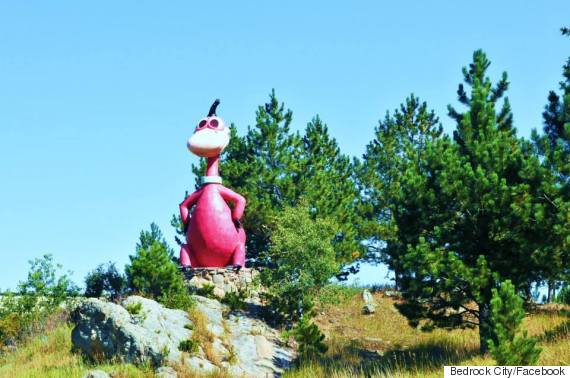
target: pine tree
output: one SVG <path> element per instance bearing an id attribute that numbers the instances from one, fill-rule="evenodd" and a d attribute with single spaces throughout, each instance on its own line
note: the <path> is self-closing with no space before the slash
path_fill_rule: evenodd
<path id="1" fill-rule="evenodd" d="M 418 175 L 422 173 L 425 153 L 428 143 L 442 136 L 442 127 L 433 111 L 429 111 L 426 102 L 420 102 L 419 98 L 411 94 L 392 115 L 388 113 L 375 129 L 375 139 L 367 145 L 363 164 L 359 164 L 359 180 L 362 197 L 360 210 L 363 215 L 363 232 L 369 240 L 368 248 L 373 252 L 368 255 L 375 260 L 386 263 L 395 273 L 396 286 L 399 287 L 400 270 L 398 265 L 399 257 L 404 253 L 409 243 L 417 241 L 423 229 L 428 226 L 432 219 L 417 211 L 418 207 L 409 201 L 417 201 L 419 197 L 412 195 L 408 196 L 402 195 L 402 173 L 408 170 L 414 170 Z M 420 193 L 425 191 L 421 188 L 417 188 Z"/>
<path id="2" fill-rule="evenodd" d="M 328 127 L 317 115 L 312 121 L 308 123 L 303 137 L 298 167 L 299 171 L 298 175 L 299 179 L 296 184 L 295 205 L 301 200 L 310 206 L 313 219 L 319 217 L 335 219 L 340 228 L 334 240 L 334 244 L 338 263 L 347 264 L 362 256 L 363 249 L 360 244 L 360 234 L 357 207 L 358 190 L 355 180 L 355 167 L 348 156 L 342 154 L 336 140 L 329 135 Z"/>
<path id="3" fill-rule="evenodd" d="M 496 361 L 497 365 L 518 366 L 534 365 L 538 360 L 541 350 L 536 346 L 537 340 L 533 338 L 528 338 L 526 330 L 521 332 L 520 328 L 525 315 L 523 307 L 523 300 L 517 295 L 514 285 L 508 280 L 501 284 L 498 290 L 494 287 L 491 303 L 491 318 L 496 340 L 488 340 L 489 349 L 491 354 Z"/>
<path id="4" fill-rule="evenodd" d="M 164 239 L 160 230 L 157 225 L 152 223 L 150 231 L 142 231 L 138 242 L 136 246 L 136 254 L 129 256 L 130 262 L 125 268 L 128 287 L 131 292 L 142 294 L 159 300 L 160 302 L 169 304 L 173 307 L 186 307 L 190 302 L 188 294 L 184 284 L 183 278 L 172 258 L 173 252 Z M 181 306 L 176 305 L 172 301 L 173 296 L 182 302 Z"/>
<path id="5" fill-rule="evenodd" d="M 300 355 L 306 358 L 314 357 L 324 353 L 329 349 L 324 342 L 325 336 L 316 324 L 310 321 L 310 316 L 304 315 L 295 326 L 293 329 L 293 334 L 299 346 L 299 351 Z"/>
<path id="6" fill-rule="evenodd" d="M 490 306 L 493 288 L 501 280 L 510 279 L 518 290 L 527 290 L 530 281 L 543 270 L 547 260 L 538 247 L 541 236 L 535 224 L 543 212 L 544 202 L 539 195 L 542 176 L 539 161 L 516 135 L 507 98 L 500 103 L 508 86 L 506 72 L 495 87 L 486 75 L 490 63 L 484 53 L 478 49 L 473 56 L 473 64 L 463 70 L 465 84 L 470 87 L 470 94 L 460 84 L 458 92 L 459 101 L 468 108 L 462 114 L 450 106 L 448 114 L 458 122 L 453 141 L 445 137 L 428 141 L 418 168 L 410 166 L 401 173 L 400 191 L 402 199 L 394 208 L 397 229 L 403 234 L 399 239 L 408 246 L 395 262 L 401 270 L 401 289 L 405 300 L 399 307 L 413 325 L 427 318 L 432 326 L 453 327 L 479 326 L 481 351 L 487 351 L 486 339 L 495 339 L 490 320 Z M 416 229 L 408 224 L 418 221 L 414 218 L 419 216 L 421 228 Z"/>

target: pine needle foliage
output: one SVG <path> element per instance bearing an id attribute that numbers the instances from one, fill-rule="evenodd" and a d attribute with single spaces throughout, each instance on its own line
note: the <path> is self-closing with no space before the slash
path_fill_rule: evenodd
<path id="1" fill-rule="evenodd" d="M 527 336 L 527 331 L 521 331 L 521 324 L 525 315 L 522 298 L 516 293 L 514 285 L 508 280 L 505 280 L 498 289 L 493 289 L 493 296 L 491 302 L 491 319 L 496 337 L 495 340 L 487 340 L 489 347 L 490 353 L 496 361 L 497 365 L 516 366 L 524 365 L 523 366 L 536 364 L 542 350 L 536 346 L 538 340 Z"/>

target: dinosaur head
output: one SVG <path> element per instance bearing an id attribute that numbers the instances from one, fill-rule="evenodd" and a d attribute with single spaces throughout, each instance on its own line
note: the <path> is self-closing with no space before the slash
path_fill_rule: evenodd
<path id="1" fill-rule="evenodd" d="M 230 139 L 230 135 L 229 128 L 225 126 L 225 122 L 219 117 L 217 117 L 215 111 L 220 102 L 217 98 L 212 105 L 208 114 L 205 118 L 201 119 L 196 127 L 194 134 L 188 140 L 187 145 L 189 150 L 196 155 L 207 158 L 218 156 L 228 144 Z"/>

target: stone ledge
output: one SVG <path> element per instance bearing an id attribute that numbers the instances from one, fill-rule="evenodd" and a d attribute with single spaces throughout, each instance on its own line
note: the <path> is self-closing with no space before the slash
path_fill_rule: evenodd
<path id="1" fill-rule="evenodd" d="M 184 272 L 186 283 L 190 290 L 195 291 L 202 288 L 206 285 L 210 285 L 214 286 L 214 290 L 213 294 L 221 298 L 227 293 L 254 289 L 252 284 L 255 278 L 259 273 L 257 270 L 250 268 L 243 268 L 239 269 L 227 267 L 229 268 L 187 268 Z"/>

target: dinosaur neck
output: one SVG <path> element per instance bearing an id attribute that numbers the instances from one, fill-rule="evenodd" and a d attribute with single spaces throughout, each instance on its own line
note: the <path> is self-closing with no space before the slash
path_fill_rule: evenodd
<path id="1" fill-rule="evenodd" d="M 219 155 L 215 157 L 211 157 L 207 158 L 207 166 L 205 176 L 219 176 L 219 161 L 220 157 Z"/>

